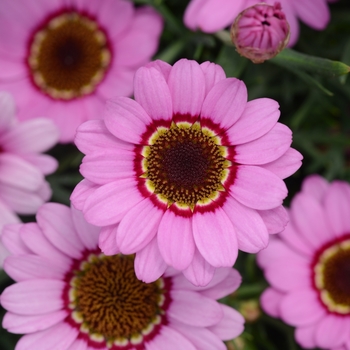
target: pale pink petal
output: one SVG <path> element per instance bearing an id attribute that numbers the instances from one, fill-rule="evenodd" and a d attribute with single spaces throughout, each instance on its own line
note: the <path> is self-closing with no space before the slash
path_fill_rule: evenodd
<path id="1" fill-rule="evenodd" d="M 330 17 L 330 12 L 327 3 L 323 0 L 312 0 L 314 1 L 300 2 L 296 7 L 295 5 L 295 10 L 299 18 L 305 23 L 309 26 L 315 29 L 321 30 L 325 28 L 329 21 Z"/>
<path id="2" fill-rule="evenodd" d="M 162 326 L 158 335 L 148 342 L 145 343 L 146 350 L 177 350 L 181 349 L 186 350 L 198 350 L 189 340 L 180 333 L 175 330 L 169 326 L 163 325 Z"/>
<path id="3" fill-rule="evenodd" d="M 21 239 L 20 234 L 20 230 L 23 225 L 24 224 L 9 224 L 11 225 L 6 225 L 3 229 L 1 235 L 1 241 L 6 248 L 11 254 L 16 255 L 29 254 L 33 252 L 25 245 Z"/>
<path id="4" fill-rule="evenodd" d="M 123 97 L 116 97 L 107 101 L 104 114 L 104 121 L 108 130 L 115 136 L 124 141 L 138 144 L 141 140 L 141 136 L 146 130 L 146 128 L 152 121 L 145 111 L 136 101 Z"/>
<path id="5" fill-rule="evenodd" d="M 283 155 L 274 161 L 270 162 L 271 163 L 262 164 L 261 167 L 272 172 L 282 179 L 289 177 L 293 174 L 301 167 L 302 163 L 303 156 L 299 152 L 292 148 L 289 148 Z"/>
<path id="6" fill-rule="evenodd" d="M 67 350 L 89 350 L 88 345 L 85 339 L 80 339 L 78 338 L 73 342 Z"/>
<path id="7" fill-rule="evenodd" d="M 212 265 L 216 267 L 227 266 L 232 266 L 236 260 L 238 253 L 238 246 L 237 239 L 234 227 L 232 223 L 226 214 L 221 208 L 217 208 L 214 212 L 196 213 L 193 216 L 193 234 L 196 245 L 199 251 L 204 258 L 206 260 Z"/>
<path id="8" fill-rule="evenodd" d="M 247 101 L 247 89 L 245 85 L 242 81 L 235 78 L 229 78 L 222 80 L 215 84 L 206 97 L 203 103 L 201 114 L 201 118 L 208 118 L 216 124 L 222 129 L 227 130 L 240 118 L 245 108 Z"/>
<path id="9" fill-rule="evenodd" d="M 140 250 L 136 253 L 135 264 L 135 273 L 138 279 L 139 279 L 146 283 L 149 283 L 154 281 L 161 277 L 165 271 L 167 267 L 167 265 L 161 256 L 159 250 L 156 236 L 144 248 Z"/>
<path id="10" fill-rule="evenodd" d="M 289 221 L 289 217 L 287 212 L 283 206 L 279 206 L 279 207 L 273 209 L 267 210 L 258 211 L 259 214 L 264 222 L 265 225 L 269 234 L 274 234 L 279 233 L 283 231 L 287 225 Z"/>
<path id="11" fill-rule="evenodd" d="M 77 130 L 76 136 L 74 141 L 76 145 L 81 152 L 85 154 L 96 153 L 101 153 L 117 151 L 120 149 L 132 150 L 134 146 L 131 144 L 118 139 L 110 133 L 105 124 L 102 120 L 90 120 L 82 124 L 81 124 Z"/>
<path id="12" fill-rule="evenodd" d="M 180 322 L 172 321 L 171 327 L 175 329 L 183 335 L 188 339 L 195 345 L 196 349 L 205 350 L 225 350 L 227 349 L 225 345 L 222 340 L 207 329 L 198 327 L 193 327 L 189 325 L 185 325 Z"/>
<path id="13" fill-rule="evenodd" d="M 274 161 L 282 156 L 290 147 L 292 140 L 292 131 L 286 126 L 280 123 L 276 123 L 274 127 L 266 134 L 259 138 L 250 142 L 235 146 L 235 161 L 242 164 L 256 164 L 254 165 L 265 164 Z"/>
<path id="14" fill-rule="evenodd" d="M 283 200 L 287 195 L 287 189 L 285 183 L 278 177 L 274 174 L 260 167 L 254 166 L 247 166 L 243 165 L 237 167 L 236 177 L 234 183 L 230 188 L 231 195 L 241 203 L 250 208 L 262 210 L 272 209 L 281 205 Z"/>
<path id="15" fill-rule="evenodd" d="M 48 240 L 57 248 L 66 254 L 74 258 L 80 258 L 84 247 L 75 230 L 71 214 L 70 208 L 64 205 L 57 203 L 46 203 L 39 209 L 36 217 L 39 226 Z"/>
<path id="16" fill-rule="evenodd" d="M 203 72 L 198 63 L 194 61 L 185 59 L 181 59 L 174 64 L 169 75 L 168 83 L 173 103 L 173 111 L 175 114 L 188 115 L 195 117 L 199 116 L 205 95 L 205 80 Z"/>
<path id="17" fill-rule="evenodd" d="M 122 219 L 119 225 L 117 233 L 117 244 L 120 250 L 124 254 L 132 254 L 145 247 L 152 239 L 156 235 L 160 221 L 163 215 L 164 211 L 155 206 L 148 198 L 146 198 L 128 210 L 128 211 Z M 135 220 L 136 216 L 138 220 Z"/>
<path id="18" fill-rule="evenodd" d="M 36 118 L 20 123 L 14 128 L 8 131 L 2 138 L 4 151 L 27 153 L 42 152 L 46 151 L 52 147 L 58 142 L 59 136 L 59 131 L 52 121 L 44 118 Z"/>
<path id="19" fill-rule="evenodd" d="M 59 323 L 68 315 L 68 311 L 64 310 L 60 310 L 51 313 L 40 315 L 20 315 L 9 312 L 6 313 L 3 320 L 3 327 L 12 333 L 21 334 L 37 332 L 46 329 Z"/>
<path id="20" fill-rule="evenodd" d="M 263 220 L 256 211 L 241 204 L 232 197 L 228 196 L 223 206 L 223 209 L 231 221 L 235 228 L 238 244 L 238 248 L 243 251 L 251 253 L 255 253 L 266 247 L 268 243 L 268 232 Z"/>
<path id="21" fill-rule="evenodd" d="M 172 117 L 172 102 L 169 88 L 162 73 L 154 68 L 141 67 L 135 74 L 134 83 L 134 91 L 135 99 L 144 109 L 151 118 L 155 120 L 170 120 Z"/>
<path id="22" fill-rule="evenodd" d="M 280 311 L 279 309 L 281 301 L 284 295 L 284 293 L 282 293 L 273 288 L 268 288 L 261 294 L 260 299 L 260 301 L 262 309 L 268 314 L 273 317 L 278 318 L 280 317 Z"/>
<path id="23" fill-rule="evenodd" d="M 98 186 L 85 179 L 83 179 L 74 189 L 70 197 L 70 199 L 75 208 L 82 211 L 85 204 L 86 199 L 98 188 Z"/>
<path id="24" fill-rule="evenodd" d="M 10 253 L 1 242 L 1 239 L 0 241 L 0 268 L 2 268 L 4 263 L 4 260 L 10 255 L 11 255 Z"/>
<path id="25" fill-rule="evenodd" d="M 100 235 L 99 233 L 98 245 L 102 252 L 106 255 L 114 255 L 120 253 L 120 251 L 117 245 L 116 238 L 117 231 L 118 225 L 112 225 L 114 226 L 109 226 L 101 228 Z"/>
<path id="26" fill-rule="evenodd" d="M 285 295 L 281 301 L 280 308 L 280 316 L 285 322 L 294 326 L 305 326 L 310 325 L 315 322 L 321 319 L 325 316 L 326 312 L 323 306 L 318 299 L 318 295 L 314 290 L 308 289 L 303 289 L 299 290 L 294 290 L 292 293 Z"/>
<path id="27" fill-rule="evenodd" d="M 199 252 L 196 248 L 193 259 L 190 265 L 183 272 L 184 276 L 193 284 L 196 286 L 206 286 L 212 279 L 214 274 L 215 268 L 206 261 Z"/>
<path id="28" fill-rule="evenodd" d="M 195 244 L 192 231 L 192 223 L 191 219 L 178 216 L 170 210 L 166 210 L 160 222 L 158 230 L 158 242 L 160 253 L 167 264 L 172 266 L 176 269 L 183 270 L 187 268 L 191 262 L 193 258 L 195 250 Z"/>
<path id="29" fill-rule="evenodd" d="M 37 194 L 41 199 L 43 203 L 49 201 L 52 195 L 52 191 L 50 186 L 48 182 L 44 181 L 41 185 L 37 192 Z"/>
<path id="30" fill-rule="evenodd" d="M 70 346 L 77 337 L 79 333 L 78 329 L 73 327 L 66 322 L 62 322 L 45 330 L 38 332 L 30 334 L 24 335 L 19 341 L 16 346 L 16 350 L 23 350 L 34 349 L 34 348 L 42 350 L 63 349 L 69 348 Z"/>
<path id="31" fill-rule="evenodd" d="M 54 158 L 48 155 L 44 154 L 20 154 L 23 159 L 37 168 L 45 175 L 47 175 L 51 174 L 57 170 L 59 164 L 58 161 Z"/>
<path id="32" fill-rule="evenodd" d="M 220 305 L 217 301 L 192 291 L 179 291 L 172 290 L 170 294 L 172 302 L 167 311 L 167 315 L 170 319 L 174 319 L 180 322 L 191 326 L 204 327 L 212 326 L 220 321 L 224 315 Z"/>
<path id="33" fill-rule="evenodd" d="M 154 60 L 156 61 L 152 61 L 146 64 L 145 67 L 152 68 L 152 67 L 158 70 L 164 77 L 167 82 L 169 75 L 172 68 L 172 66 L 168 63 L 161 60 Z"/>
<path id="34" fill-rule="evenodd" d="M 7 129 L 13 125 L 16 119 L 15 118 L 15 102 L 13 96 L 7 92 L 1 90 L 0 95 L 0 131 L 2 132 Z"/>
<path id="35" fill-rule="evenodd" d="M 219 304 L 223 312 L 223 318 L 215 325 L 208 328 L 211 331 L 221 339 L 224 340 L 230 340 L 237 337 L 243 332 L 244 328 L 244 318 L 239 312 L 232 308 L 226 305 Z"/>
<path id="36" fill-rule="evenodd" d="M 1 295 L 1 303 L 4 308 L 13 313 L 24 315 L 36 315 L 45 314 L 60 310 L 63 306 L 64 302 L 62 296 L 63 290 L 66 284 L 65 282 L 60 280 L 43 279 L 41 280 L 35 280 L 21 281 L 6 288 Z"/>
<path id="37" fill-rule="evenodd" d="M 300 327 L 296 328 L 295 333 L 295 338 L 298 343 L 303 347 L 308 348 L 312 348 L 316 347 L 315 336 L 316 331 L 318 326 L 318 323 L 314 323 L 307 326 Z"/>
<path id="38" fill-rule="evenodd" d="M 225 79 L 226 75 L 222 67 L 214 63 L 207 61 L 202 63 L 201 62 L 200 66 L 204 74 L 206 84 L 206 88 L 205 95 L 209 94 L 208 93 L 214 85 L 220 81 Z"/>
<path id="39" fill-rule="evenodd" d="M 249 142 L 259 138 L 269 132 L 277 122 L 280 115 L 279 104 L 274 100 L 267 98 L 260 98 L 247 102 L 244 110 L 241 116 L 231 128 L 226 131 L 230 141 L 230 144 L 236 145 Z"/>
<path id="40" fill-rule="evenodd" d="M 302 184 L 302 192 L 306 193 L 310 195 L 320 202 L 322 202 L 325 194 L 330 185 L 324 178 L 320 176 L 315 174 L 316 175 L 311 175 L 305 178 Z"/>
<path id="41" fill-rule="evenodd" d="M 6 272 L 13 280 L 18 281 L 22 281 L 34 279 L 54 279 L 61 280 L 67 272 L 65 268 L 57 263 L 53 263 L 47 259 L 39 256 L 33 255 L 25 255 L 23 256 L 9 256 L 6 260 L 4 264 L 4 268 Z"/>
<path id="42" fill-rule="evenodd" d="M 327 314 L 319 323 L 315 333 L 315 341 L 317 346 L 321 348 L 331 348 L 342 345 L 349 339 L 350 329 L 350 321 L 348 317 L 342 317 L 341 315 Z"/>
<path id="43" fill-rule="evenodd" d="M 20 220 L 16 214 L 4 203 L 0 200 L 0 232 L 2 228 L 2 227 L 7 224 L 18 223 L 20 222 Z"/>
<path id="44" fill-rule="evenodd" d="M 85 219 L 92 224 L 98 226 L 105 226 L 117 223 L 122 219 L 127 211 L 133 207 L 143 199 L 137 187 L 134 179 L 123 179 L 118 181 L 107 184 L 100 187 L 91 194 L 85 201 L 83 209 Z"/>

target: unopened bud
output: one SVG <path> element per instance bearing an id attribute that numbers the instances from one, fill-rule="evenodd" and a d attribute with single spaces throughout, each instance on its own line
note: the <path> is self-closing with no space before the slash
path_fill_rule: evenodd
<path id="1" fill-rule="evenodd" d="M 280 51 L 284 49 L 288 43 L 290 34 L 289 25 L 283 12 L 280 3 L 276 2 L 273 6 L 265 3 L 259 3 L 242 11 L 235 20 L 231 28 L 231 39 L 239 54 L 249 59 L 255 63 L 261 63 L 277 55 Z"/>

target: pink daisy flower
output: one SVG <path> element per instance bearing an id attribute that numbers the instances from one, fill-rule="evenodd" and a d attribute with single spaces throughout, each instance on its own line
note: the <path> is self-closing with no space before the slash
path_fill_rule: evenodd
<path id="1" fill-rule="evenodd" d="M 193 30 L 199 29 L 208 33 L 212 33 L 223 29 L 231 25 L 240 12 L 249 7 L 262 2 L 273 5 L 277 2 L 274 0 L 267 0 L 263 1 L 251 0 L 191 0 L 186 10 L 184 17 L 184 21 L 187 27 Z M 288 0 L 279 0 L 282 6 L 282 10 L 286 15 L 287 20 L 290 26 L 291 35 L 290 37 L 289 46 L 293 46 L 297 41 L 299 34 L 299 29 L 298 18 L 313 29 L 322 30 L 327 26 L 330 18 L 330 12 L 327 4 L 327 0 L 304 0 L 300 1 Z"/>
<path id="2" fill-rule="evenodd" d="M 46 119 L 39 118 L 19 123 L 16 119 L 15 114 L 15 103 L 11 95 L 4 92 L 0 92 L 0 232 L 5 224 L 20 222 L 16 213 L 24 215 L 35 214 L 39 207 L 51 197 L 51 190 L 48 184 L 45 180 L 45 176 L 54 172 L 58 165 L 56 160 L 52 157 L 41 153 L 50 149 L 53 145 L 57 143 L 59 135 L 57 129 L 53 123 Z M 8 253 L 4 247 L 0 244 L 0 266 L 2 266 L 3 260 Z"/>
<path id="3" fill-rule="evenodd" d="M 350 350 L 350 221 L 349 217 L 350 209 L 350 185 L 342 181 L 335 181 L 329 183 L 319 176 L 315 175 L 305 179 L 302 186 L 302 191 L 296 195 L 292 201 L 290 211 L 290 221 L 284 232 L 280 234 L 272 240 L 267 248 L 258 254 L 258 261 L 264 272 L 266 278 L 272 286 L 263 293 L 261 299 L 262 307 L 271 316 L 281 318 L 286 323 L 296 327 L 295 336 L 297 341 L 302 347 L 309 348 L 319 347 L 323 349 L 342 350 Z"/>
<path id="4" fill-rule="evenodd" d="M 118 95 L 132 95 L 132 81 L 136 69 L 148 62 L 156 50 L 162 29 L 162 19 L 151 7 L 140 7 L 135 9 L 131 1 L 123 0 L 102 0 L 98 1 L 62 0 L 2 0 L 0 6 L 0 87 L 12 92 L 18 102 L 19 111 L 18 116 L 20 120 L 30 119 L 39 115 L 52 119 L 61 130 L 60 142 L 72 142 L 77 128 L 84 120 L 100 118 L 106 98 Z"/>
<path id="5" fill-rule="evenodd" d="M 286 223 L 286 215 L 281 204 L 288 192 L 282 179 L 294 173 L 301 165 L 301 155 L 290 147 L 292 136 L 290 129 L 277 122 L 280 114 L 277 102 L 264 98 L 247 102 L 247 91 L 243 82 L 234 78 L 226 78 L 222 68 L 212 63 L 206 62 L 200 65 L 196 62 L 183 59 L 171 66 L 161 61 L 154 62 L 138 70 L 134 80 L 135 101 L 129 98 L 119 97 L 107 101 L 104 120 L 89 121 L 79 127 L 75 141 L 79 149 L 85 154 L 80 170 L 85 179 L 75 188 L 71 198 L 75 206 L 83 212 L 87 221 L 102 228 L 99 243 L 101 249 L 108 255 L 120 252 L 127 254 L 137 253 L 135 261 L 137 277 L 147 282 L 154 281 L 163 273 L 167 265 L 182 271 L 191 282 L 198 285 L 204 285 L 210 281 L 216 267 L 233 266 L 239 249 L 248 252 L 257 252 L 268 244 L 268 233 L 280 232 Z"/>
<path id="6" fill-rule="evenodd" d="M 88 350 L 98 349 L 105 350 L 154 350 L 165 349 L 169 350 L 226 349 L 222 340 L 232 339 L 240 334 L 243 330 L 244 319 L 237 311 L 216 301 L 236 290 L 240 284 L 241 280 L 239 273 L 231 268 L 218 269 L 211 283 L 206 288 L 193 286 L 180 274 L 173 270 L 168 270 L 161 278 L 150 284 L 143 283 L 135 277 L 133 257 L 120 255 L 104 256 L 97 247 L 99 229 L 86 223 L 80 211 L 55 203 L 46 203 L 37 212 L 37 223 L 8 225 L 2 235 L 3 242 L 12 255 L 6 259 L 4 269 L 17 282 L 4 290 L 1 296 L 1 305 L 8 310 L 3 320 L 3 327 L 14 333 L 26 334 L 17 343 L 16 350 L 32 349 L 49 350 L 53 349 Z"/>

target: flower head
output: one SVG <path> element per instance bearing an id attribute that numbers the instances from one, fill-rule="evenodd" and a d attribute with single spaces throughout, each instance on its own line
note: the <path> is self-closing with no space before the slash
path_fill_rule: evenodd
<path id="1" fill-rule="evenodd" d="M 288 22 L 286 20 L 285 15 L 282 11 L 280 3 L 276 3 L 272 6 L 264 3 L 259 3 L 246 9 L 239 14 L 235 20 L 231 28 L 231 38 L 238 52 L 243 56 L 251 60 L 255 63 L 261 63 L 275 56 L 287 45 L 290 35 Z"/>
<path id="2" fill-rule="evenodd" d="M 0 92 L 0 232 L 5 224 L 19 222 L 20 220 L 15 213 L 24 215 L 35 214 L 39 207 L 51 197 L 51 190 L 48 184 L 45 180 L 45 176 L 54 172 L 58 165 L 56 160 L 52 157 L 41 153 L 47 151 L 58 141 L 59 133 L 57 129 L 53 123 L 47 119 L 39 118 L 23 122 L 18 122 L 15 115 L 15 102 L 10 94 L 4 92 Z M 0 244 L 0 266 L 2 266 L 3 260 L 7 253 L 6 249 Z"/>
<path id="3" fill-rule="evenodd" d="M 284 232 L 280 234 L 272 240 L 267 248 L 258 254 L 258 261 L 271 285 L 263 294 L 261 300 L 263 309 L 269 314 L 275 317 L 279 317 L 287 323 L 296 327 L 295 337 L 298 343 L 305 348 L 340 349 L 346 349 L 350 343 L 349 329 L 350 325 L 350 222 L 349 218 L 350 206 L 350 185 L 342 181 L 335 181 L 329 183 L 319 176 L 314 175 L 305 179 L 300 193 L 296 195 L 292 201 L 290 211 L 290 221 Z"/>
<path id="4" fill-rule="evenodd" d="M 211 284 L 204 288 L 194 287 L 180 274 L 170 269 L 155 282 L 148 284 L 139 281 L 135 275 L 133 265 L 134 257 L 121 255 L 106 256 L 100 252 L 97 245 L 99 229 L 86 223 L 80 212 L 60 204 L 47 203 L 40 208 L 37 215 L 37 223 L 8 225 L 2 234 L 2 240 L 12 255 L 6 259 L 4 269 L 17 283 L 5 289 L 1 297 L 1 305 L 8 310 L 3 320 L 3 326 L 10 332 L 24 334 L 16 346 L 17 350 L 33 348 L 44 350 L 54 349 L 67 350 L 85 349 L 120 350 L 186 349 L 191 350 L 207 348 L 208 344 L 215 349 L 226 349 L 222 340 L 232 339 L 242 332 L 244 320 L 238 312 L 215 301 L 238 289 L 241 280 L 238 272 L 230 268 L 218 269 Z"/>
<path id="5" fill-rule="evenodd" d="M 105 254 L 123 253 L 130 254 L 136 253 L 135 266 L 138 277 L 148 282 L 155 280 L 164 272 L 167 264 L 183 272 L 193 283 L 203 285 L 210 281 L 216 267 L 233 266 L 239 249 L 255 253 L 267 245 L 269 233 L 281 232 L 286 222 L 282 201 L 288 192 L 282 179 L 294 173 L 301 165 L 301 154 L 290 148 L 292 132 L 285 126 L 277 122 L 279 115 L 278 105 L 275 101 L 263 98 L 247 102 L 247 91 L 243 82 L 234 78 L 226 78 L 221 66 L 206 62 L 201 64 L 183 59 L 171 66 L 161 61 L 157 61 L 139 69 L 135 77 L 135 100 L 121 97 L 107 101 L 104 120 L 86 122 L 79 127 L 75 142 L 79 149 L 85 154 L 80 170 L 85 178 L 74 190 L 71 198 L 75 206 L 82 210 L 87 221 L 102 228 L 99 243 Z"/>
<path id="6" fill-rule="evenodd" d="M 184 19 L 186 26 L 193 30 L 199 29 L 205 32 L 212 33 L 223 29 L 231 25 L 240 12 L 251 6 L 261 3 L 262 1 L 256 0 L 191 0 L 185 12 Z M 310 0 L 304 1 L 284 0 L 280 0 L 281 5 L 290 26 L 290 40 L 288 46 L 293 46 L 297 41 L 299 34 L 299 29 L 298 18 L 309 26 L 315 29 L 320 30 L 324 29 L 329 21 L 330 16 L 330 12 L 327 4 L 327 0 Z M 263 2 L 270 5 L 274 5 L 277 0 L 265 0 Z"/>
<path id="7" fill-rule="evenodd" d="M 62 0 L 55 1 L 39 0 L 30 1 L 10 0 L 2 0 L 0 8 L 0 87 L 12 92 L 18 101 L 19 119 L 24 120 L 41 115 L 51 119 L 58 125 L 61 131 L 60 142 L 72 142 L 78 125 L 89 119 L 95 119 L 101 116 L 105 99 L 118 95 L 126 96 L 132 94 L 132 81 L 136 69 L 148 62 L 156 50 L 162 27 L 162 21 L 159 15 L 149 7 L 135 9 L 130 1 L 124 0 L 81 1 L 77 0 L 68 1 Z"/>

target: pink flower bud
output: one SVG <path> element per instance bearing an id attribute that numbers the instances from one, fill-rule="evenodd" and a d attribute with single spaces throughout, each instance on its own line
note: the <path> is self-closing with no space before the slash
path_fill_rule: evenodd
<path id="1" fill-rule="evenodd" d="M 283 12 L 280 3 L 276 2 L 273 6 L 265 3 L 259 3 L 242 11 L 235 20 L 231 28 L 231 38 L 239 54 L 249 59 L 255 63 L 261 63 L 268 59 L 272 58 L 278 54 L 287 45 L 290 34 L 289 25 Z"/>

